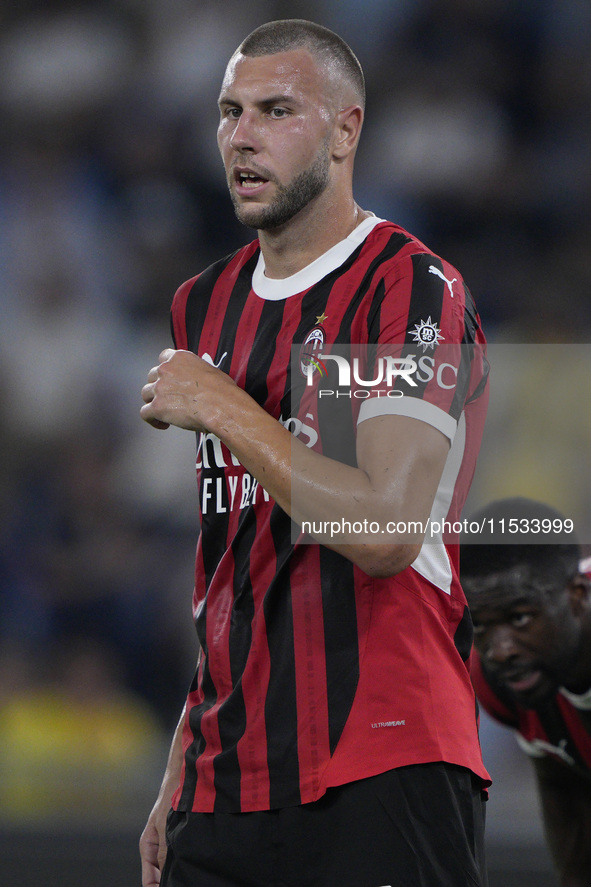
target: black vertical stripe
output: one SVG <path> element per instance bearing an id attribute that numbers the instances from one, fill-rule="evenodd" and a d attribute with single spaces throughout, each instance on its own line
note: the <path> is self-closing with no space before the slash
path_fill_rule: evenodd
<path id="1" fill-rule="evenodd" d="M 464 341 L 469 344 L 476 342 L 480 326 L 478 319 L 476 307 L 470 291 L 464 282 L 465 308 L 464 322 L 465 326 L 465 337 Z"/>
<path id="2" fill-rule="evenodd" d="M 463 612 L 462 617 L 454 633 L 454 644 L 463 661 L 467 662 L 472 649 L 473 637 L 473 624 L 470 612 L 468 606 L 466 605 Z"/>
<path id="3" fill-rule="evenodd" d="M 472 401 L 478 398 L 483 392 L 487 383 L 490 370 L 490 365 L 486 357 L 483 346 L 477 343 L 478 339 L 478 332 L 480 328 L 476 307 L 468 287 L 464 284 L 465 296 L 465 341 L 469 343 L 474 343 L 474 349 L 472 349 L 472 359 L 481 360 L 483 369 L 482 376 L 477 386 L 468 400 Z"/>
<path id="4" fill-rule="evenodd" d="M 267 592 L 264 605 L 270 663 L 269 683 L 265 705 L 266 723 L 272 727 L 267 744 L 267 757 L 270 785 L 270 807 L 289 806 L 301 803 L 299 766 L 297 742 L 298 728 L 294 636 L 292 609 L 292 592 L 290 574 L 290 558 L 293 548 L 291 541 L 291 519 L 276 505 L 272 511 L 270 524 L 277 555 L 277 571 L 272 585 Z"/>
<path id="5" fill-rule="evenodd" d="M 353 564 L 334 551 L 320 546 L 321 587 L 323 606 L 329 736 L 330 751 L 332 755 L 340 738 L 353 703 L 359 679 L 358 628 Z"/>
<path id="6" fill-rule="evenodd" d="M 260 405 L 265 405 L 268 395 L 268 380 L 270 368 L 274 358 L 277 339 L 281 329 L 285 310 L 286 300 L 274 301 L 269 300 L 264 302 L 254 339 L 245 379 L 245 389 L 252 398 Z"/>
<path id="7" fill-rule="evenodd" d="M 417 340 L 418 330 L 428 321 L 440 330 L 443 309 L 445 284 L 439 277 L 429 272 L 429 266 L 441 267 L 441 262 L 430 254 L 412 255 L 413 273 L 407 320 L 405 344 L 400 356 L 414 355 L 419 358 L 423 356 L 430 358 L 434 358 L 438 346 L 423 345 Z M 414 374 L 417 385 L 412 387 L 412 397 L 422 398 L 430 381 L 426 376 L 422 381 L 420 374 Z M 408 386 L 400 378 L 394 387 L 408 394 Z M 442 344 L 446 344 L 442 338 Z"/>
<path id="8" fill-rule="evenodd" d="M 477 350 L 480 346 L 476 345 L 478 330 L 476 310 L 469 290 L 464 283 L 465 302 L 464 317 L 464 331 L 461 348 L 461 355 L 456 387 L 453 400 L 449 411 L 454 419 L 458 419 L 467 401 L 472 371 L 473 360 L 481 360 Z M 471 399 L 475 399 L 484 389 L 488 375 L 488 365 L 485 361 L 483 378 Z"/>
<path id="9" fill-rule="evenodd" d="M 233 602 L 230 627 L 229 646 L 232 692 L 219 711 L 218 722 L 221 750 L 214 760 L 214 782 L 216 790 L 215 811 L 233 810 L 233 799 L 240 796 L 240 768 L 237 749 L 238 742 L 246 731 L 247 716 L 241 680 L 250 649 L 252 638 L 252 621 L 254 614 L 254 602 L 249 567 L 249 555 L 256 536 L 256 524 L 253 508 L 247 507 L 240 517 L 239 526 L 231 544 L 235 568 L 233 579 Z"/>
<path id="10" fill-rule="evenodd" d="M 229 520 L 229 504 L 224 471 L 223 467 L 216 467 L 214 461 L 216 451 L 213 445 L 203 434 L 201 438 L 201 458 L 209 458 L 211 468 L 202 468 L 199 489 L 200 504 L 205 504 L 207 511 L 201 515 L 201 529 L 203 538 L 207 538 L 207 544 L 202 546 L 202 554 L 205 585 L 207 589 L 225 551 Z M 216 498 L 221 491 L 221 503 L 227 512 L 219 514 L 211 510 L 216 508 Z M 214 525 L 217 529 L 214 535 L 210 530 L 210 525 Z M 211 494 L 211 498 L 204 502 L 206 496 Z"/>

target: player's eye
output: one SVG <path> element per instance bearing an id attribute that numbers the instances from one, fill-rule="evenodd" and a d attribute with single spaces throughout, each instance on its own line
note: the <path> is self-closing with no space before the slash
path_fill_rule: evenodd
<path id="1" fill-rule="evenodd" d="M 523 628 L 529 625 L 534 618 L 534 614 L 528 612 L 514 613 L 511 619 L 511 624 L 516 628 Z"/>
<path id="2" fill-rule="evenodd" d="M 269 114 L 272 118 L 277 119 L 281 119 L 288 116 L 288 112 L 285 108 L 279 107 L 274 107 L 269 110 Z"/>

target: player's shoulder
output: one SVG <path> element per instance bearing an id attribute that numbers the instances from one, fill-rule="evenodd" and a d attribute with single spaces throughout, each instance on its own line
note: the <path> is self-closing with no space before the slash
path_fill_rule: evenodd
<path id="1" fill-rule="evenodd" d="M 180 298 L 186 299 L 189 295 L 197 296 L 202 292 L 213 286 L 224 273 L 237 273 L 258 253 L 259 247 L 258 239 L 228 254 L 212 263 L 199 273 L 185 281 L 177 290 L 173 302 Z"/>
<path id="2" fill-rule="evenodd" d="M 438 281 L 442 287 L 451 288 L 463 283 L 462 275 L 454 265 L 436 252 L 417 236 L 401 226 L 388 220 L 382 220 L 370 233 L 368 240 L 384 248 L 383 257 L 389 273 L 395 277 L 401 275 L 425 278 L 426 283 Z M 391 246 L 389 250 L 385 249 L 387 245 Z"/>

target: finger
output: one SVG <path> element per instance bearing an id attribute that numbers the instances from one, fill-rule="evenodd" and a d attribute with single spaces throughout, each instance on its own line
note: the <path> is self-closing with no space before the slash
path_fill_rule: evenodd
<path id="1" fill-rule="evenodd" d="M 165 430 L 169 428 L 170 424 L 162 421 L 153 416 L 151 404 L 149 403 L 140 408 L 140 415 L 142 419 L 153 427 L 157 429 Z"/>
<path id="2" fill-rule="evenodd" d="M 165 841 L 160 844 L 158 855 L 158 867 L 160 872 L 163 870 L 166 860 L 168 852 L 168 848 Z"/>
<path id="3" fill-rule="evenodd" d="M 159 366 L 155 366 L 150 369 L 150 370 L 147 377 L 148 381 L 148 382 L 152 382 L 156 381 L 159 377 Z"/>
<path id="4" fill-rule="evenodd" d="M 140 840 L 141 871 L 142 875 L 142 887 L 153 887 L 160 884 L 161 876 L 161 867 L 159 862 L 160 842 L 157 840 L 148 840 L 147 836 L 144 834 Z"/>
<path id="5" fill-rule="evenodd" d="M 155 390 L 154 383 L 148 383 L 142 387 L 141 394 L 142 398 L 147 405 L 152 402 L 155 396 Z"/>
<path id="6" fill-rule="evenodd" d="M 166 361 L 170 360 L 172 356 L 176 353 L 175 349 L 167 348 L 160 353 L 159 358 L 160 363 L 166 362 Z"/>
<path id="7" fill-rule="evenodd" d="M 142 871 L 142 887 L 156 887 L 160 884 L 161 874 L 160 869 L 149 861 L 142 858 L 141 873 Z"/>

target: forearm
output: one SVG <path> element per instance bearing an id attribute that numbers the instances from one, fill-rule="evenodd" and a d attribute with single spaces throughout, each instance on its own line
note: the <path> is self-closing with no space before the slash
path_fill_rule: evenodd
<path id="1" fill-rule="evenodd" d="M 248 472 L 254 476 L 276 502 L 297 522 L 353 511 L 359 516 L 365 498 L 370 491 L 369 477 L 361 470 L 335 461 L 315 452 L 307 447 L 239 388 L 234 404 L 209 422 L 209 429 L 224 442 Z"/>
<path id="2" fill-rule="evenodd" d="M 159 793 L 159 799 L 166 803 L 170 806 L 170 801 L 174 792 L 179 784 L 183 761 L 182 736 L 185 717 L 185 708 L 184 706 L 180 719 L 173 735 L 166 766 L 162 782 Z"/>
<path id="3" fill-rule="evenodd" d="M 351 466 L 327 457 L 309 448 L 269 415 L 244 392 L 237 388 L 231 408 L 226 407 L 212 418 L 209 427 L 228 447 L 248 472 L 254 476 L 274 500 L 301 526 L 317 540 L 347 557 L 372 575 L 391 575 L 405 568 L 417 556 L 423 537 L 422 532 L 408 532 L 409 525 L 424 526 L 430 511 L 436 486 L 431 481 L 432 470 L 416 470 L 412 442 L 407 449 L 391 443 L 392 452 L 373 452 L 378 448 L 367 434 L 363 452 L 367 452 L 368 468 Z M 437 477 L 441 472 L 448 447 L 446 441 L 434 459 Z M 372 465 L 391 465 L 392 471 L 371 470 Z M 363 422 L 358 433 L 364 436 L 365 430 Z M 379 421 L 374 419 L 374 431 Z"/>

